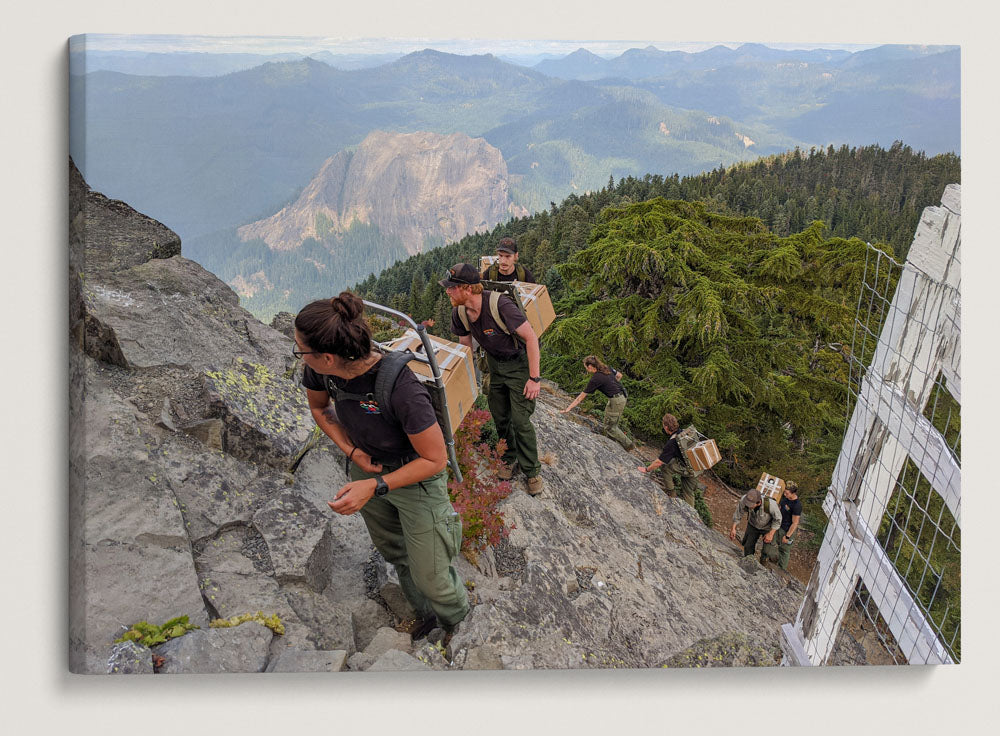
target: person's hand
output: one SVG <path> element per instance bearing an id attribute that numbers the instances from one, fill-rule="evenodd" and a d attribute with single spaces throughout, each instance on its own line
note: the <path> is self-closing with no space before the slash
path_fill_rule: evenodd
<path id="1" fill-rule="evenodd" d="M 646 473 L 648 472 L 647 467 L 645 466 L 640 466 L 637 468 L 639 472 Z"/>
<path id="2" fill-rule="evenodd" d="M 567 413 L 571 411 L 571 407 L 567 407 L 566 409 L 560 410 L 560 413 Z"/>
<path id="3" fill-rule="evenodd" d="M 773 530 L 764 535 L 763 540 L 766 543 L 771 543 L 773 539 L 775 534 L 775 530 Z"/>
<path id="4" fill-rule="evenodd" d="M 352 455 L 352 461 L 358 465 L 363 471 L 379 474 L 383 471 L 381 463 L 375 463 L 369 454 L 358 448 Z"/>
<path id="5" fill-rule="evenodd" d="M 530 400 L 538 399 L 537 398 L 540 392 L 540 384 L 530 380 L 526 381 L 523 393 L 524 397 Z"/>
<path id="6" fill-rule="evenodd" d="M 334 501 L 327 502 L 330 508 L 338 514 L 349 515 L 358 511 L 371 499 L 375 492 L 376 482 L 374 478 L 351 481 L 343 486 L 337 493 Z"/>
<path id="7" fill-rule="evenodd" d="M 734 523 L 731 528 L 729 532 L 729 536 L 730 540 L 735 541 L 736 539 L 737 531 L 737 527 Z"/>

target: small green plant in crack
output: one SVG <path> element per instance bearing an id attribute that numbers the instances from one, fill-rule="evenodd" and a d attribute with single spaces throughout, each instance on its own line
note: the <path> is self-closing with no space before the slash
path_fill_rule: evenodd
<path id="1" fill-rule="evenodd" d="M 140 621 L 132 625 L 122 636 L 115 640 L 115 644 L 127 641 L 133 641 L 147 647 L 152 647 L 165 642 L 170 639 L 181 636 L 191 630 L 201 628 L 196 625 L 190 624 L 188 615 L 184 615 L 169 620 L 159 626 L 144 621 Z"/>

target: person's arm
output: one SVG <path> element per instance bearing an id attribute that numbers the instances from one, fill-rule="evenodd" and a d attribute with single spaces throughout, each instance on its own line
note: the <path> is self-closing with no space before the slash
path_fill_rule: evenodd
<path id="1" fill-rule="evenodd" d="M 791 523 L 787 533 L 783 536 L 786 541 L 792 537 L 797 529 L 800 521 L 800 515 L 793 515 L 791 518 Z"/>
<path id="2" fill-rule="evenodd" d="M 371 456 L 359 447 L 354 444 L 344 428 L 336 418 L 333 405 L 327 392 L 306 388 L 307 398 L 311 413 L 317 425 L 338 447 L 342 452 L 363 469 L 369 472 L 378 472 L 381 468 L 380 464 L 373 465 Z"/>
<path id="3" fill-rule="evenodd" d="M 468 347 L 473 350 L 472 339 L 472 335 L 463 335 L 459 337 L 459 343 Z"/>
<path id="4" fill-rule="evenodd" d="M 581 392 L 573 401 L 570 405 L 563 410 L 561 410 L 561 413 L 567 413 L 580 404 L 589 394 L 586 392 Z"/>
<path id="5" fill-rule="evenodd" d="M 447 464 L 447 451 L 440 425 L 436 422 L 421 432 L 407 436 L 419 457 L 382 477 L 391 493 L 393 489 L 412 485 L 428 478 L 443 470 Z M 348 482 L 338 491 L 333 502 L 327 502 L 333 511 L 344 515 L 353 514 L 364 506 L 372 497 L 376 489 L 376 480 L 371 478 Z"/>
<path id="6" fill-rule="evenodd" d="M 639 472 L 648 473 L 653 472 L 653 471 L 665 464 L 658 457 L 648 466 L 641 466 L 638 468 Z"/>
<path id="7" fill-rule="evenodd" d="M 530 323 L 526 320 L 516 329 L 516 333 L 524 340 L 529 364 L 529 378 L 526 382 L 523 393 L 525 397 L 530 400 L 537 399 L 540 392 L 540 384 L 530 380 L 530 376 L 540 377 L 540 352 L 538 339 Z"/>
<path id="8" fill-rule="evenodd" d="M 767 508 L 771 518 L 771 524 L 768 532 L 764 535 L 763 539 L 765 543 L 771 543 L 775 535 L 780 528 L 781 522 L 781 515 L 776 503 L 771 499 L 767 499 Z"/>

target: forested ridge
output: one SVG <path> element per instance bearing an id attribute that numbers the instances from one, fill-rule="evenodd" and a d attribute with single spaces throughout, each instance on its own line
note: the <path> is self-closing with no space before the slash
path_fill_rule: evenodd
<path id="1" fill-rule="evenodd" d="M 559 318 L 543 338 L 543 374 L 573 393 L 586 383 L 580 359 L 593 352 L 623 371 L 630 398 L 625 415 L 626 429 L 654 444 L 662 442 L 658 418 L 668 410 L 716 440 L 724 456 L 715 473 L 739 489 L 754 484 L 762 471 L 799 480 L 807 506 L 807 523 L 822 524 L 817 502 L 827 486 L 841 440 L 847 403 L 847 359 L 867 242 L 903 261 L 923 207 L 938 204 L 945 185 L 960 182 L 960 158 L 950 154 L 928 157 L 898 142 L 887 150 L 877 146 L 792 152 L 691 177 L 649 175 L 612 181 L 599 192 L 570 196 L 550 209 L 402 261 L 357 286 L 365 297 L 437 323 L 431 331 L 449 337 L 450 306 L 437 281 L 448 266 L 492 253 L 499 237 L 517 237 L 522 261 L 548 285 Z M 583 409 L 604 404 L 588 400 Z"/>

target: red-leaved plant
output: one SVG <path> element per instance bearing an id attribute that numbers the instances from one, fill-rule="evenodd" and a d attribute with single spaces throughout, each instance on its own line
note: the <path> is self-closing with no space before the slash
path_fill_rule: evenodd
<path id="1" fill-rule="evenodd" d="M 503 515 L 497 508 L 498 503 L 512 492 L 511 482 L 497 480 L 497 473 L 502 463 L 502 455 L 506 448 L 505 440 L 499 440 L 496 449 L 481 441 L 482 428 L 491 418 L 490 412 L 480 409 L 473 409 L 466 416 L 455 433 L 455 450 L 463 476 L 463 483 L 457 483 L 453 477 L 448 483 L 449 496 L 455 509 L 461 517 L 463 526 L 463 549 L 477 553 L 498 543 L 509 534 Z"/>

